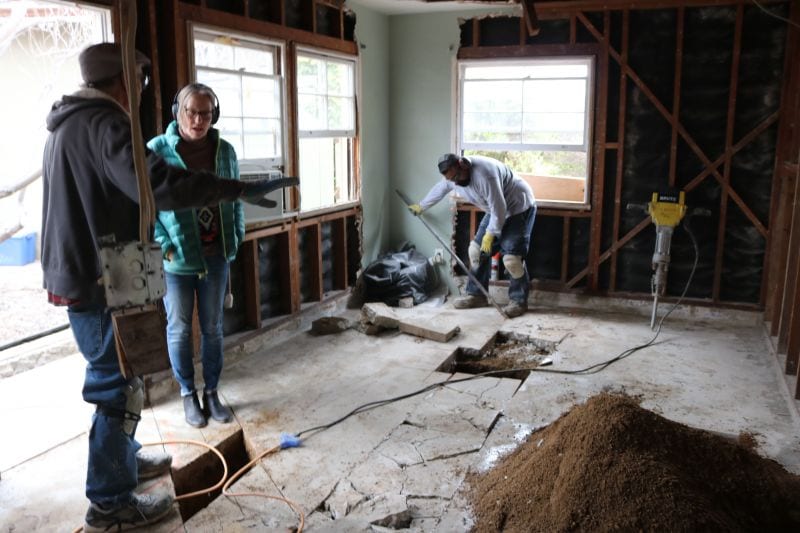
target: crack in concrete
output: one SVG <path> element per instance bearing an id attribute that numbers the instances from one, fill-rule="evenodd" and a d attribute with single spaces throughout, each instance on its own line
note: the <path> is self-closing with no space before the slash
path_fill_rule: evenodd
<path id="1" fill-rule="evenodd" d="M 482 444 L 481 446 L 467 450 L 462 451 L 447 455 L 448 454 L 436 456 L 426 460 L 426 462 L 431 462 L 441 460 L 449 459 L 460 456 L 465 455 L 472 454 L 476 453 L 480 451 Z"/>

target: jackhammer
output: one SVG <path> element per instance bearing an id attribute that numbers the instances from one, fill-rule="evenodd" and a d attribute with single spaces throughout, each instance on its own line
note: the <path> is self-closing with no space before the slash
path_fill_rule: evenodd
<path id="1" fill-rule="evenodd" d="M 653 274 L 651 280 L 651 293 L 653 297 L 653 306 L 651 316 L 651 330 L 655 328 L 655 322 L 659 299 L 665 292 L 667 281 L 667 276 L 670 260 L 671 239 L 675 228 L 681 221 L 686 213 L 685 196 L 684 191 L 680 191 L 677 195 L 673 193 L 653 193 L 651 201 L 646 204 L 628 204 L 626 209 L 643 211 L 650 216 L 656 227 L 656 243 L 652 261 Z"/>

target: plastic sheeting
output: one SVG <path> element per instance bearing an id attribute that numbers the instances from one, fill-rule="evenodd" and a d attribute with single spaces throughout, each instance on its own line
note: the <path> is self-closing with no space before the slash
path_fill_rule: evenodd
<path id="1" fill-rule="evenodd" d="M 405 244 L 397 251 L 391 251 L 383 255 L 366 267 L 363 273 L 364 293 L 365 301 L 381 301 L 391 306 L 397 306 L 400 298 L 413 297 L 415 305 L 424 302 L 437 286 L 439 282 L 436 270 L 429 262 L 427 257 L 417 251 L 413 245 Z"/>

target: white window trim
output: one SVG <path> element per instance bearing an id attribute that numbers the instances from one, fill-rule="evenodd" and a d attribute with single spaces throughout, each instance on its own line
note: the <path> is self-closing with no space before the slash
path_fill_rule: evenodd
<path id="1" fill-rule="evenodd" d="M 277 48 L 277 63 L 276 68 L 277 74 L 271 75 L 251 72 L 247 75 L 268 79 L 280 79 L 279 87 L 281 102 L 281 117 L 282 155 L 278 158 L 238 159 L 241 168 L 264 170 L 278 169 L 285 173 L 288 163 L 289 125 L 288 114 L 286 78 L 285 74 L 287 57 L 286 45 L 283 41 L 265 38 L 261 36 L 248 34 L 196 23 L 192 21 L 187 21 L 188 57 L 188 63 L 192 78 L 192 82 L 196 82 L 196 68 L 194 52 L 195 30 L 201 33 L 227 37 L 240 40 L 245 48 L 253 42 L 257 45 L 270 46 Z M 200 68 L 209 71 L 230 72 L 224 69 L 204 66 Z"/>
<path id="2" fill-rule="evenodd" d="M 330 206 L 300 209 L 303 218 L 350 208 L 361 204 L 360 173 L 359 166 L 361 159 L 356 152 L 360 146 L 358 139 L 360 128 L 360 100 L 359 95 L 360 89 L 361 63 L 357 55 L 344 54 L 308 46 L 297 45 L 292 58 L 296 71 L 298 56 L 303 55 L 308 55 L 350 64 L 353 69 L 352 81 L 354 118 L 352 130 L 327 130 L 323 129 L 311 130 L 301 130 L 299 123 L 299 108 L 295 113 L 297 147 L 299 160 L 300 139 L 307 138 L 350 138 L 352 145 L 352 159 L 350 163 L 351 173 L 349 177 L 349 195 L 355 198 Z M 295 100 L 300 95 L 296 84 L 293 88 Z"/>
<path id="3" fill-rule="evenodd" d="M 483 150 L 516 151 L 532 150 L 545 151 L 585 151 L 587 155 L 587 169 L 585 179 L 584 202 L 576 203 L 553 200 L 541 200 L 537 198 L 537 204 L 547 207 L 582 211 L 591 209 L 591 184 L 593 161 L 593 129 L 595 80 L 597 65 L 597 57 L 592 54 L 581 53 L 579 54 L 538 56 L 525 58 L 496 58 L 455 60 L 453 64 L 455 89 L 457 93 L 453 103 L 456 130 L 454 151 L 461 154 L 465 150 Z M 463 121 L 464 67 L 478 65 L 507 66 L 531 63 L 555 62 L 563 64 L 572 62 L 588 64 L 588 73 L 586 79 L 584 126 L 584 145 L 527 144 L 519 143 L 468 143 L 463 141 Z"/>
<path id="4" fill-rule="evenodd" d="M 358 86 L 357 79 L 359 62 L 357 57 L 309 47 L 297 46 L 294 59 L 296 66 L 299 55 L 310 55 L 345 63 L 351 64 L 353 68 L 353 105 L 354 115 L 353 128 L 350 130 L 306 130 L 300 129 L 298 115 L 298 137 L 351 137 L 356 138 L 358 129 Z M 299 94 L 298 88 L 294 87 L 296 93 Z"/>

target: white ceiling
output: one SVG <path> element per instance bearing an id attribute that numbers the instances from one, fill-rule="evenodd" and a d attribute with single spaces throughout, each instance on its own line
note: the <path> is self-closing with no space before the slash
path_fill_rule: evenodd
<path id="1" fill-rule="evenodd" d="M 423 0 L 348 0 L 347 3 L 359 4 L 379 13 L 390 15 L 405 14 L 413 14 L 474 9 L 485 9 L 493 5 L 498 6 L 504 6 L 507 4 L 500 2 L 482 2 L 478 0 L 438 1 L 429 3 Z M 513 0 L 508 0 L 508 4 L 514 4 Z"/>

